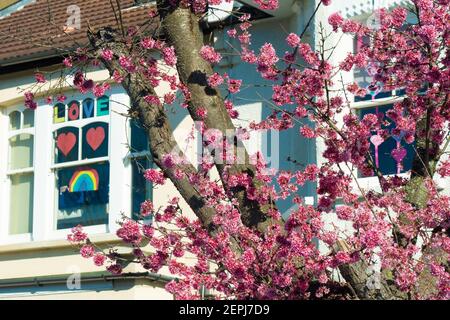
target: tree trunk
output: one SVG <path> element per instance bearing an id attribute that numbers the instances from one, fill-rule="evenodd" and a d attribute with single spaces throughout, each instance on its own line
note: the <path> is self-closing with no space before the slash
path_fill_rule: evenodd
<path id="1" fill-rule="evenodd" d="M 224 101 L 219 91 L 208 86 L 206 78 L 214 73 L 210 63 L 201 58 L 199 51 L 204 44 L 204 37 L 200 25 L 199 16 L 192 13 L 190 9 L 170 5 L 169 0 L 159 0 L 157 3 L 162 23 L 163 31 L 170 44 L 174 46 L 177 56 L 177 68 L 180 81 L 188 87 L 191 95 L 191 99 L 188 108 L 190 114 L 193 119 L 199 121 L 203 121 L 207 129 L 219 129 L 225 138 L 227 131 L 236 132 L 235 128 L 225 106 Z M 261 207 L 256 201 L 248 199 L 244 188 L 227 188 L 227 184 L 224 178 L 226 174 L 233 175 L 246 172 L 250 177 L 255 178 L 256 170 L 254 166 L 250 164 L 247 152 L 245 150 L 245 163 L 239 163 L 229 164 L 216 162 L 216 166 L 226 191 L 238 200 L 242 221 L 247 226 L 264 232 L 269 225 L 275 222 L 266 215 L 268 209 L 275 208 L 275 203 L 270 203 Z M 201 119 L 197 114 L 198 108 L 205 108 L 207 112 L 206 119 Z M 260 187 L 261 183 L 253 178 L 253 183 L 256 188 Z"/>
<path id="2" fill-rule="evenodd" d="M 144 100 L 144 97 L 150 94 L 155 95 L 155 91 L 141 73 L 130 73 L 124 78 L 122 85 L 126 91 L 130 98 L 131 105 L 130 110 L 130 114 L 137 113 L 137 117 L 147 132 L 150 149 L 153 159 L 156 164 L 172 182 L 175 186 L 180 194 L 185 200 L 203 224 L 209 231 L 212 227 L 212 219 L 215 213 L 213 209 L 205 205 L 201 195 L 192 185 L 187 178 L 180 179 L 175 176 L 175 170 L 180 169 L 188 175 L 194 174 L 198 171 L 191 165 L 179 165 L 172 168 L 168 168 L 162 165 L 162 157 L 167 154 L 170 154 L 177 146 L 172 129 L 162 105 L 151 105 Z M 95 34 L 89 32 L 89 37 L 91 44 L 95 50 L 100 51 L 105 48 L 109 48 L 119 55 L 128 56 L 129 52 L 125 45 L 120 41 L 117 40 L 118 34 L 111 29 L 106 28 L 101 30 Z M 114 71 L 122 69 L 121 68 L 116 58 L 110 61 L 102 60 L 103 63 L 112 75 Z"/>

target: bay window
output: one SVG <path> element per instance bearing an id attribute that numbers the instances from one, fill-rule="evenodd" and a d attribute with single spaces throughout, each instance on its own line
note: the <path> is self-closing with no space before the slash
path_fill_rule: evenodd
<path id="1" fill-rule="evenodd" d="M 129 105 L 129 98 L 120 87 L 111 89 L 108 96 L 96 97 L 89 95 L 74 94 L 65 101 L 47 104 L 40 100 L 37 109 L 33 111 L 20 106 L 13 106 L 0 110 L 0 151 L 7 156 L 0 158 L 0 202 L 4 204 L 0 213 L 0 245 L 10 243 L 64 239 L 71 228 L 79 224 L 83 225 L 89 234 L 110 233 L 114 234 L 118 227 L 117 222 L 123 214 L 134 217 L 138 217 L 141 202 L 151 197 L 151 187 L 143 177 L 143 173 L 151 164 L 145 131 L 135 123 L 131 123 L 125 115 Z"/>

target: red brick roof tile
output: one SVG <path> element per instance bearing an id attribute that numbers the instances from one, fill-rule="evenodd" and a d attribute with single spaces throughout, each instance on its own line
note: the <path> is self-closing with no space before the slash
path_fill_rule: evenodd
<path id="1" fill-rule="evenodd" d="M 87 43 L 86 31 L 88 26 L 94 29 L 106 26 L 118 27 L 116 21 L 110 0 L 37 0 L 8 16 L 0 20 L 0 66 L 9 65 L 32 60 L 46 58 L 60 54 L 65 50 L 76 47 L 76 43 L 83 45 Z M 141 25 L 149 19 L 149 6 L 134 6 L 135 0 L 120 0 L 124 27 Z M 64 28 L 70 15 L 66 9 L 71 5 L 76 5 L 80 8 L 81 18 L 81 29 L 65 33 Z M 111 2 L 115 4 L 116 0 Z"/>

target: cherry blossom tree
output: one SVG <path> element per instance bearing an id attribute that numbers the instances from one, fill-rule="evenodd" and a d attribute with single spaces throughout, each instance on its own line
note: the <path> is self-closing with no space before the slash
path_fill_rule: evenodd
<path id="1" fill-rule="evenodd" d="M 410 8 L 380 9 L 379 26 L 375 29 L 334 14 L 327 19 L 333 31 L 369 38 L 369 42 L 335 66 L 329 57 L 339 44 L 312 49 L 303 39 L 303 35 L 289 34 L 285 39 L 291 50 L 283 54 L 268 42 L 255 51 L 252 46 L 252 19 L 248 14 L 237 16 L 239 22 L 227 32 L 241 44 L 236 50 L 243 63 L 252 65 L 261 78 L 271 83 L 273 113 L 267 118 L 246 128 L 236 128 L 232 121 L 238 115 L 229 96 L 239 93 L 242 81 L 216 72 L 214 67 L 223 57 L 203 40 L 202 22 L 209 5 L 218 5 L 223 0 L 158 0 L 156 8 L 149 13 L 149 28 L 115 29 L 111 27 L 89 32 L 90 45 L 65 58 L 65 66 L 77 70 L 73 84 L 81 91 L 102 95 L 109 87 L 86 78 L 83 69 L 94 64 L 107 69 L 114 81 L 121 84 L 131 99 L 129 116 L 139 121 L 147 133 L 153 159 L 158 168 L 145 170 L 145 178 L 157 186 L 171 181 L 197 218 L 186 216 L 177 197 L 158 209 L 149 199 L 141 205 L 141 217 L 152 217 L 152 225 L 124 217 L 117 234 L 132 250 L 131 256 L 120 255 L 114 248 L 102 249 L 91 242 L 80 225 L 67 238 L 80 247 L 80 254 L 117 275 L 130 262 L 156 273 L 164 266 L 179 279 L 167 284 L 166 289 L 180 299 L 199 299 L 203 288 L 216 298 L 237 299 L 446 299 L 450 298 L 449 239 L 450 200 L 437 182 L 450 176 L 450 161 L 445 159 L 449 140 L 449 0 L 413 0 Z M 261 153 L 249 154 L 244 150 L 244 161 L 237 161 L 236 146 L 241 144 L 238 138 L 231 142 L 225 138 L 227 131 L 294 130 L 303 118 L 313 125 L 300 125 L 299 139 L 323 139 L 325 146 L 323 153 L 324 163 L 312 164 L 296 171 L 270 171 Z M 365 96 L 369 89 L 341 81 L 341 75 L 355 67 L 372 69 L 373 80 L 387 90 L 405 90 L 404 98 L 383 116 L 368 114 L 361 118 L 351 107 L 349 96 Z M 203 157 L 200 166 L 192 165 L 177 145 L 168 117 L 166 106 L 175 102 L 175 92 L 182 97 L 181 107 L 186 108 L 191 118 L 200 123 L 205 147 L 214 147 L 214 153 Z M 390 137 L 414 145 L 415 154 L 412 167 L 407 176 L 383 176 L 369 147 Z M 306 205 L 297 193 L 307 181 L 317 183 L 318 205 Z M 369 189 L 360 187 L 355 171 L 377 177 L 379 186 Z M 296 207 L 285 220 L 277 208 L 277 201 L 289 197 Z M 149 52 L 158 52 L 166 65 L 177 69 L 177 77 L 162 72 L 157 59 L 150 57 Z M 254 0 L 263 10 L 277 9 L 279 0 Z M 168 82 L 173 91 L 158 97 L 155 88 L 162 82 Z M 327 227 L 325 219 L 333 210 L 340 222 Z M 400 145 L 391 155 L 400 163 L 405 151 Z M 32 92 L 27 92 L 25 101 L 30 108 L 36 108 Z M 415 16 L 415 22 L 406 24 L 407 13 Z M 186 264 L 185 256 L 194 256 L 195 264 Z M 385 130 L 385 121 L 394 124 L 393 130 Z M 330 0 L 322 0 L 317 7 L 330 5 Z M 36 82 L 45 82 L 45 76 L 37 74 Z M 216 169 L 220 180 L 213 180 L 211 173 Z M 319 250 L 318 241 L 328 250 Z M 379 272 L 372 271 L 374 265 L 379 265 Z M 324 31 L 324 40 L 331 35 Z"/>

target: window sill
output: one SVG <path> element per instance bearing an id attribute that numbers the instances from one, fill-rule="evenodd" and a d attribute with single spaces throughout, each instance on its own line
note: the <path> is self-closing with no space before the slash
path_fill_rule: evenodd
<path id="1" fill-rule="evenodd" d="M 352 186 L 356 192 L 357 194 L 362 195 L 359 189 L 360 186 L 364 191 L 371 190 L 380 193 L 382 192 L 378 177 L 376 176 L 372 176 L 370 177 L 359 177 L 358 176 L 357 181 L 352 181 Z M 407 178 L 410 176 L 409 172 L 405 172 L 397 175 L 393 174 L 388 175 L 384 175 L 385 178 L 397 176 L 401 178 Z"/>
<path id="2" fill-rule="evenodd" d="M 15 253 L 30 251 L 53 250 L 51 249 L 68 248 L 73 246 L 65 239 L 59 239 L 61 240 L 37 241 L 33 241 L 25 243 L 9 244 L 0 245 L 0 254 Z M 90 236 L 91 241 L 98 244 L 103 243 L 120 243 L 121 239 L 116 236 L 117 235 L 106 233 L 108 234 L 99 234 Z"/>

